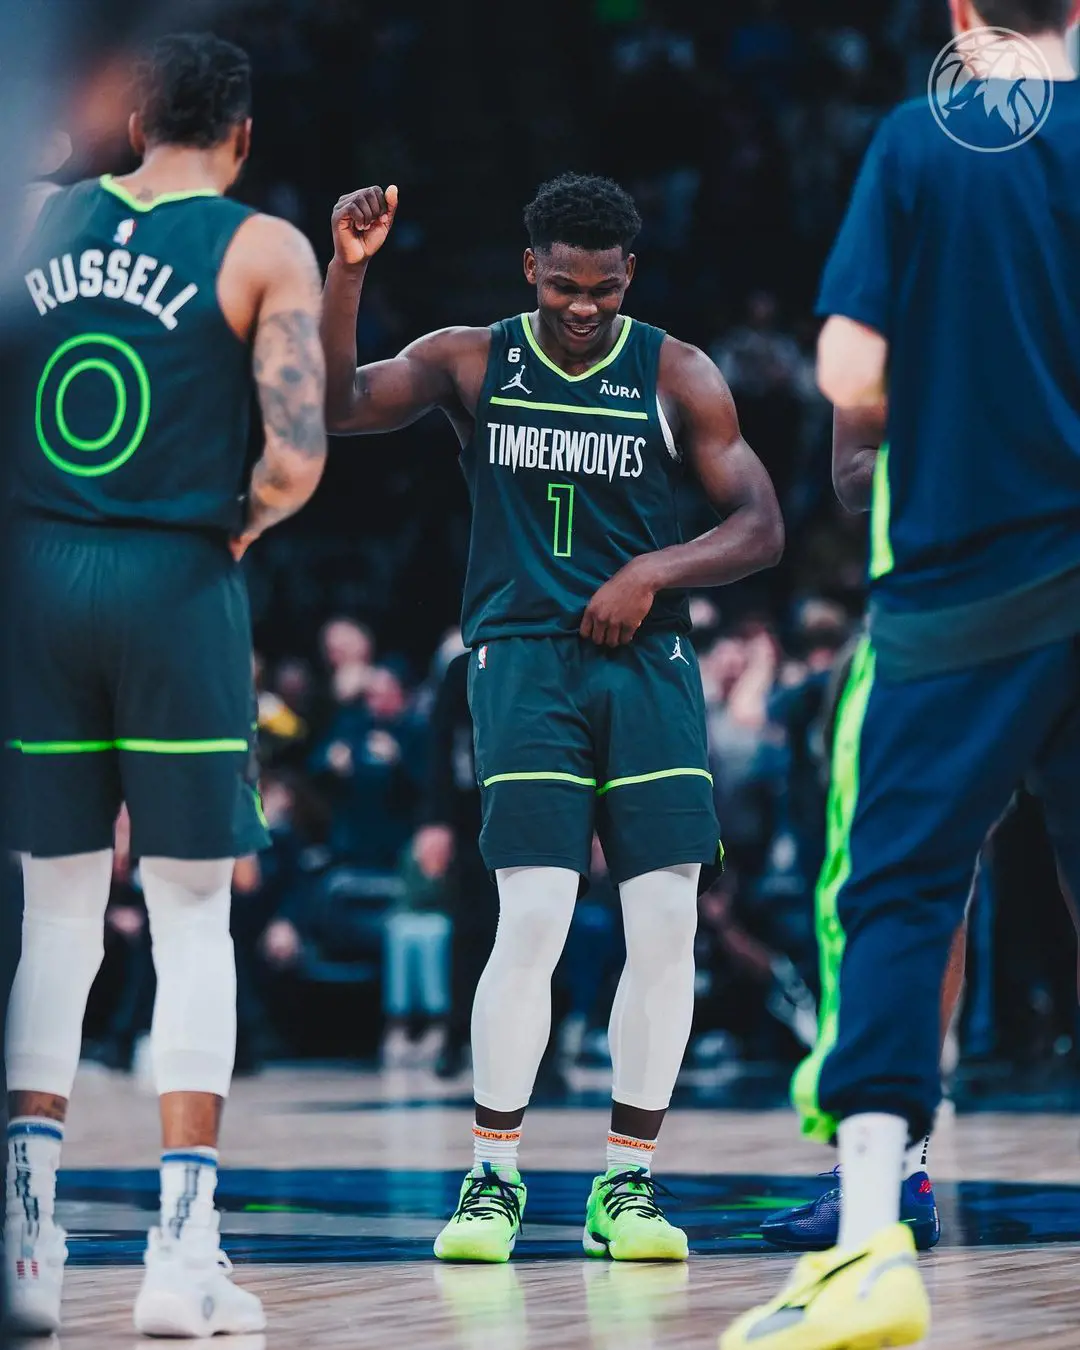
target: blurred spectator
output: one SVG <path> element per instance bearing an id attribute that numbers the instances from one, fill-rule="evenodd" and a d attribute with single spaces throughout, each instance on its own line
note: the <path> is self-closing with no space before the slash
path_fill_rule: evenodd
<path id="1" fill-rule="evenodd" d="M 814 997 L 787 956 L 760 936 L 739 912 L 740 877 L 730 869 L 700 898 L 700 924 L 697 943 L 698 993 L 690 1055 L 699 1061 L 707 1058 L 717 1030 L 737 1038 L 722 1043 L 745 1058 L 795 1060 L 816 1038 L 816 1013 Z M 770 1020 L 762 1020 L 761 1010 L 768 1012 Z"/>
<path id="2" fill-rule="evenodd" d="M 418 869 L 431 880 L 445 879 L 452 926 L 450 965 L 450 1003 L 445 1040 L 437 1068 L 441 1076 L 454 1078 L 466 1065 L 472 1004 L 476 987 L 493 945 L 498 919 L 498 894 L 479 851 L 481 804 L 473 753 L 473 729 L 467 694 L 469 654 L 463 652 L 450 661 L 436 695 L 431 715 L 428 766 L 424 794 L 419 813 L 420 827 L 411 846 Z"/>
<path id="3" fill-rule="evenodd" d="M 625 961 L 625 950 L 619 894 L 611 879 L 599 840 L 594 836 L 588 889 L 575 908 L 562 958 L 555 977 L 565 988 L 565 1013 L 556 1029 L 560 1056 L 569 1063 L 575 1062 L 587 1044 L 591 1047 L 591 1058 L 610 1060 L 610 1047 L 607 1042 L 607 1028 L 613 1001 Z"/>
<path id="4" fill-rule="evenodd" d="M 825 791 L 828 779 L 828 767 L 822 730 L 835 661 L 848 640 L 851 625 L 843 609 L 834 603 L 819 600 L 803 603 L 792 639 L 794 656 L 784 664 L 768 702 L 768 719 L 782 734 L 782 761 L 775 779 L 773 843 L 782 838 L 790 839 L 793 854 L 788 868 L 800 896 L 811 894 L 824 856 Z"/>
<path id="5" fill-rule="evenodd" d="M 413 851 L 406 854 L 403 870 L 405 884 L 400 900 L 385 920 L 385 958 L 383 974 L 383 1003 L 386 1020 L 382 1059 L 387 1067 L 410 1062 L 409 1045 L 418 1041 L 423 1033 L 437 1030 L 450 1008 L 449 967 L 450 920 L 446 912 L 445 872 L 450 857 L 447 842 L 430 833 L 420 832 Z M 423 1050 L 417 1058 L 425 1059 Z"/>
<path id="6" fill-rule="evenodd" d="M 712 354 L 734 394 L 744 436 L 768 468 L 783 504 L 790 495 L 798 450 L 804 401 L 814 397 L 811 363 L 792 334 L 779 328 L 777 297 L 768 291 L 757 291 L 748 300 L 745 321 L 733 329 L 715 345 Z"/>
<path id="7" fill-rule="evenodd" d="M 779 661 L 775 641 L 769 632 L 761 630 L 749 636 L 722 637 L 702 660 L 712 773 L 718 815 L 725 848 L 734 867 L 749 876 L 757 876 L 762 866 L 766 844 L 765 800 L 757 779 L 757 758 L 767 727 L 767 701 Z"/>
<path id="8" fill-rule="evenodd" d="M 422 726 L 411 712 L 405 690 L 397 676 L 386 667 L 367 667 L 357 698 L 342 702 L 312 760 L 312 767 L 331 804 L 330 847 L 334 860 L 384 872 L 392 871 L 409 836 L 423 773 Z M 362 668 L 354 663 L 338 666 L 334 674 Z"/>
<path id="9" fill-rule="evenodd" d="M 321 630 L 319 641 L 328 674 L 329 692 L 334 702 L 340 704 L 353 702 L 364 693 L 373 667 L 375 648 L 373 635 L 365 625 L 348 618 L 338 617 L 327 622 Z"/>
<path id="10" fill-rule="evenodd" d="M 282 696 L 266 686 L 265 662 L 260 653 L 255 654 L 255 685 L 257 701 L 257 722 L 260 760 L 264 765 L 294 756 L 303 747 L 308 735 L 307 725 Z"/>

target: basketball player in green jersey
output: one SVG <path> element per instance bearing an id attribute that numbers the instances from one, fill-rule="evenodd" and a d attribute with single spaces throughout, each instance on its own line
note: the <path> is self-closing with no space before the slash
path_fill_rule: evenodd
<path id="1" fill-rule="evenodd" d="M 253 692 L 250 615 L 237 557 L 264 529 L 298 510 L 315 490 L 325 458 L 324 365 L 318 337 L 319 277 L 310 245 L 292 226 L 227 200 L 250 142 L 250 68 L 244 52 L 209 35 L 162 38 L 140 68 L 130 135 L 143 163 L 128 177 L 83 182 L 45 198 L 21 262 L 29 379 L 16 415 L 9 753 L 14 792 L 5 820 L 7 842 L 24 856 L 25 910 L 22 950 L 8 1017 L 7 1076 L 10 1095 L 6 1260 L 12 1310 L 21 1331 L 45 1335 L 59 1326 L 65 1241 L 54 1215 L 56 1173 L 89 990 L 101 961 L 115 818 L 126 802 L 151 928 L 158 981 L 151 1046 L 163 1128 L 160 1226 L 152 1230 L 134 1320 L 143 1333 L 183 1336 L 258 1331 L 266 1322 L 258 1298 L 232 1284 L 220 1253 L 214 1197 L 219 1120 L 230 1082 L 235 1044 L 235 974 L 228 919 L 233 860 L 266 842 L 251 770 Z M 243 482 L 252 392 L 261 402 L 266 445 L 247 485 Z"/>
<path id="2" fill-rule="evenodd" d="M 356 369 L 355 322 L 366 267 L 387 237 L 397 205 L 397 188 L 369 188 L 340 199 L 333 218 L 335 253 L 324 290 L 323 337 L 328 369 L 328 428 L 341 435 L 393 430 L 439 407 L 457 432 L 474 510 L 462 625 L 472 652 L 469 685 L 483 803 L 482 851 L 499 884 L 500 920 L 495 946 L 475 996 L 472 1030 L 475 1095 L 474 1160 L 455 1214 L 436 1242 L 436 1255 L 449 1260 L 506 1261 L 514 1247 L 526 1194 L 516 1163 L 522 1123 L 550 1027 L 550 986 L 597 830 L 621 896 L 628 956 L 609 1025 L 615 1084 L 605 1173 L 596 1178 L 588 1204 L 583 1246 L 589 1254 L 632 1260 L 684 1259 L 688 1242 L 659 1209 L 649 1167 L 692 1024 L 697 884 L 702 867 L 717 862 L 718 838 L 708 766 L 702 687 L 692 646 L 685 588 L 723 585 L 777 562 L 784 531 L 771 481 L 741 436 L 731 396 L 718 370 L 700 351 L 620 312 L 636 264 L 631 248 L 641 224 L 631 197 L 609 179 L 566 175 L 544 185 L 524 215 L 531 240 L 523 262 L 538 308 L 485 328 L 452 328 L 420 338 L 391 360 Z M 675 486 L 689 468 L 724 521 L 697 540 L 680 542 Z"/>

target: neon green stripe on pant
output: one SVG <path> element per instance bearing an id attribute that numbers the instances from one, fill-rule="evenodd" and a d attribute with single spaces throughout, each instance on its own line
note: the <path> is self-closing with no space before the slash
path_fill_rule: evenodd
<path id="1" fill-rule="evenodd" d="M 839 1016 L 839 980 L 846 939 L 838 915 L 838 896 L 851 871 L 850 836 L 858 799 L 860 742 L 866 711 L 873 684 L 876 660 L 869 638 L 864 638 L 856 649 L 848 679 L 837 709 L 827 810 L 826 855 L 814 898 L 821 984 L 817 1042 L 811 1055 L 798 1067 L 791 1084 L 791 1099 L 802 1118 L 802 1134 L 828 1144 L 835 1135 L 836 1121 L 821 1110 L 817 1096 L 823 1062 L 837 1041 Z"/>

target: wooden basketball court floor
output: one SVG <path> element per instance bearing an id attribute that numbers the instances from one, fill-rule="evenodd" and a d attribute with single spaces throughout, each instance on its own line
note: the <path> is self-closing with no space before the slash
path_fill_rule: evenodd
<path id="1" fill-rule="evenodd" d="M 410 1350 L 688 1350 L 712 1346 L 728 1319 L 777 1290 L 793 1258 L 767 1250 L 755 1231 L 763 1214 L 820 1193 L 832 1153 L 799 1139 L 793 1115 L 782 1109 L 714 1109 L 705 1093 L 668 1116 L 655 1169 L 674 1193 L 667 1212 L 690 1231 L 692 1258 L 686 1266 L 629 1266 L 585 1261 L 578 1243 L 590 1178 L 599 1167 L 607 1124 L 602 1095 L 594 1086 L 557 1105 L 535 1105 L 526 1122 L 521 1162 L 530 1188 L 524 1235 L 507 1267 L 445 1266 L 431 1257 L 431 1240 L 451 1209 L 471 1153 L 468 1083 L 442 1084 L 423 1068 L 367 1074 L 347 1069 L 279 1069 L 237 1083 L 225 1119 L 221 1187 L 224 1241 L 242 1283 L 264 1298 L 270 1322 L 266 1335 L 215 1340 L 220 1350 L 353 1350 L 357 1347 L 406 1347 Z M 1009 1347 L 1075 1350 L 1080 1341 L 1080 1124 L 1073 1113 L 984 1113 L 947 1116 L 939 1125 L 930 1160 L 944 1227 L 943 1245 L 921 1260 L 936 1310 L 930 1346 L 961 1350 Z M 80 1074 L 69 1122 L 58 1214 L 70 1233 L 64 1331 L 51 1344 L 67 1350 L 117 1350 L 162 1344 L 139 1339 L 129 1321 L 146 1231 L 156 1205 L 155 1099 L 129 1078 L 96 1071 Z M 778 1108 L 779 1086 L 763 1094 Z"/>

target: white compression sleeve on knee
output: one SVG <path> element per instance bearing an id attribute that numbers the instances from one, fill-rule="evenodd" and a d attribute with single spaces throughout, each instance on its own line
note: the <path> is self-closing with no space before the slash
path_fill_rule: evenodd
<path id="1" fill-rule="evenodd" d="M 71 1094 L 80 1054 L 83 1020 L 89 992 L 102 960 L 104 947 L 104 916 L 111 886 L 112 850 L 54 858 L 23 857 L 25 899 L 21 957 L 10 999 L 7 1032 L 7 1078 L 9 1090 L 43 1092 L 67 1099 Z"/>
<path id="2" fill-rule="evenodd" d="M 524 867 L 497 870 L 500 905 L 499 923 L 493 951 L 477 987 L 472 1016 L 472 1042 L 475 1101 L 494 1111 L 513 1112 L 527 1105 L 550 1032 L 551 1014 L 551 977 L 564 946 L 575 905 L 579 883 L 578 873 L 566 868 Z"/>
<path id="3" fill-rule="evenodd" d="M 620 886 L 627 953 L 627 959 L 613 1005 L 609 1027 L 609 1039 L 613 1068 L 613 1099 L 621 1104 L 649 1111 L 665 1109 L 669 1104 L 691 1029 L 695 990 L 694 942 L 697 925 L 697 887 L 700 865 L 692 864 L 662 869 L 633 878 Z"/>
<path id="4" fill-rule="evenodd" d="M 194 861 L 144 857 L 140 870 L 150 925 L 157 984 L 151 1039 L 153 1069 L 157 1093 L 198 1092 L 227 1097 L 232 1074 L 236 1040 L 236 981 L 234 952 L 229 927 L 233 859 Z"/>

